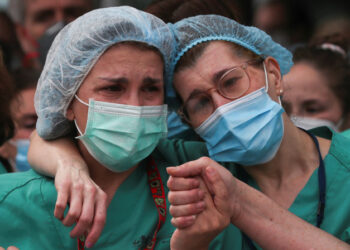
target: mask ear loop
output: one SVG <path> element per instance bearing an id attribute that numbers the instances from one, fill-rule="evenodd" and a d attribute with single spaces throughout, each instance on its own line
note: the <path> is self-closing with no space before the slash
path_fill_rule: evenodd
<path id="1" fill-rule="evenodd" d="M 89 107 L 89 104 L 83 101 L 76 95 L 75 94 L 75 98 L 81 103 Z"/>
<path id="2" fill-rule="evenodd" d="M 74 119 L 74 122 L 80 136 L 84 136 L 83 135 L 83 134 L 80 129 L 76 121 L 76 119 Z M 83 101 L 76 95 L 75 96 L 75 97 L 78 101 L 84 105 L 88 106 L 89 108 L 89 104 Z M 78 136 L 74 138 L 79 139 L 78 137 L 80 137 Z"/>
<path id="3" fill-rule="evenodd" d="M 267 93 L 269 88 L 268 81 L 267 72 L 266 67 L 264 62 L 263 61 L 263 65 L 265 76 L 265 89 Z M 278 97 L 278 101 L 281 106 L 282 106 L 281 99 L 279 95 Z"/>

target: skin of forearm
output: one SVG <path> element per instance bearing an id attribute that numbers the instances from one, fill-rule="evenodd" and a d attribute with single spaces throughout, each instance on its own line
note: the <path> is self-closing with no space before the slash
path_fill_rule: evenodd
<path id="1" fill-rule="evenodd" d="M 80 168 L 85 171 L 87 171 L 87 167 L 80 154 L 77 148 L 72 140 L 68 138 L 63 138 L 51 141 L 47 141 L 43 139 L 34 131 L 31 136 L 30 141 L 30 145 L 28 153 L 28 160 L 31 166 L 38 172 L 48 176 L 55 177 L 58 167 L 73 167 Z"/>
<path id="2" fill-rule="evenodd" d="M 276 250 L 281 249 L 286 250 L 291 249 L 315 249 L 320 250 L 325 249 L 350 249 L 349 245 L 326 232 L 310 224 L 284 209 L 262 193 L 255 189 L 240 181 L 237 181 L 237 192 L 233 195 L 237 195 L 237 199 L 234 200 L 232 205 L 234 213 L 230 222 L 239 228 L 263 249 L 272 249 Z"/>

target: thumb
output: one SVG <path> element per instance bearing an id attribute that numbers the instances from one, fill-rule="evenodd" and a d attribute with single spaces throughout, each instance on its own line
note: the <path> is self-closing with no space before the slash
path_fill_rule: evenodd
<path id="1" fill-rule="evenodd" d="M 229 208 L 229 196 L 228 189 L 225 184 L 222 178 L 215 168 L 208 166 L 205 170 L 204 179 L 207 186 L 209 190 L 213 197 L 214 204 L 217 209 L 220 213 L 225 214 L 230 213 Z"/>

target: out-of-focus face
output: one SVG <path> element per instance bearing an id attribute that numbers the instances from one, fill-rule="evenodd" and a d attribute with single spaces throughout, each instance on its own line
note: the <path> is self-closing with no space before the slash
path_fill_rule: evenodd
<path id="1" fill-rule="evenodd" d="M 101 56 L 80 87 L 76 94 L 84 102 L 88 103 L 90 98 L 98 101 L 138 106 L 149 106 L 162 105 L 164 101 L 163 61 L 159 54 L 151 50 L 140 49 L 132 45 L 118 45 L 110 48 Z M 87 120 L 88 107 L 81 103 L 74 98 L 71 104 L 67 111 L 67 119 L 75 119 L 80 129 L 84 134 Z"/>
<path id="2" fill-rule="evenodd" d="M 285 91 L 282 100 L 284 108 L 289 115 L 304 117 L 308 117 L 328 120 L 336 124 L 339 122 L 342 117 L 342 108 L 340 103 L 336 96 L 328 86 L 327 83 L 327 78 L 325 77 L 311 65 L 306 63 L 297 63 L 292 67 L 290 72 L 284 76 L 284 87 Z"/>
<path id="3" fill-rule="evenodd" d="M 35 88 L 31 88 L 33 89 L 28 89 L 24 90 L 19 93 L 17 98 L 14 99 L 11 103 L 11 110 L 13 119 L 16 127 L 15 134 L 13 139 L 28 139 L 35 128 L 37 119 L 37 115 L 34 106 L 34 102 Z"/>
<path id="4" fill-rule="evenodd" d="M 248 58 L 235 56 L 230 46 L 226 42 L 218 41 L 213 41 L 205 49 L 202 55 L 197 60 L 195 65 L 181 70 L 174 75 L 174 86 L 181 99 L 185 102 L 194 95 L 195 95 L 199 92 L 204 92 L 215 87 L 222 76 L 228 70 L 233 67 L 241 65 L 252 59 Z M 249 66 L 245 69 L 246 75 L 250 80 L 249 88 L 245 91 L 244 96 L 256 90 L 265 86 L 265 75 L 261 65 L 259 66 Z M 216 109 L 219 107 L 232 101 L 233 99 L 226 98 L 218 93 L 218 91 L 210 91 L 210 96 Z M 192 127 L 197 128 L 203 121 L 203 119 L 196 121 L 190 121 Z M 228 80 L 228 84 L 235 84 L 236 79 L 232 79 L 232 82 Z M 275 91 L 273 86 L 269 88 L 269 93 Z M 271 98 L 277 100 L 277 96 Z M 200 103 L 201 107 L 205 103 Z"/>
<path id="5" fill-rule="evenodd" d="M 36 40 L 50 27 L 54 24 L 60 21 L 70 22 L 91 9 L 89 1 L 85 0 L 26 0 L 26 9 L 25 13 L 24 26 L 29 34 L 31 38 Z"/>

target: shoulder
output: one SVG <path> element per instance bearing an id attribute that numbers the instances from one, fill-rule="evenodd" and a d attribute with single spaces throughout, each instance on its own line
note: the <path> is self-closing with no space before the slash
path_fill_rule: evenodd
<path id="1" fill-rule="evenodd" d="M 335 160 L 345 167 L 350 171 L 350 138 L 349 138 L 345 136 L 340 133 L 336 133 L 334 132 L 332 137 L 331 144 L 328 154 L 330 156 L 334 157 Z"/>
<path id="2" fill-rule="evenodd" d="M 19 173 L 12 173 L 4 174 L 0 175 L 0 204 L 2 204 L 8 200 L 20 196 L 24 195 L 28 199 L 36 199 L 44 193 L 49 194 L 51 193 L 55 195 L 55 188 L 53 182 L 53 180 L 43 176 L 39 174 L 32 170 L 27 171 Z"/>
<path id="3" fill-rule="evenodd" d="M 207 156 L 208 154 L 205 144 L 203 142 L 195 141 L 187 141 L 180 139 L 176 139 L 168 140 L 170 139 L 165 139 L 160 141 L 160 142 L 152 154 L 153 157 L 158 160 L 165 161 L 171 165 L 169 166 L 174 166 L 182 164 L 188 161 L 195 160 L 203 156 Z"/>

